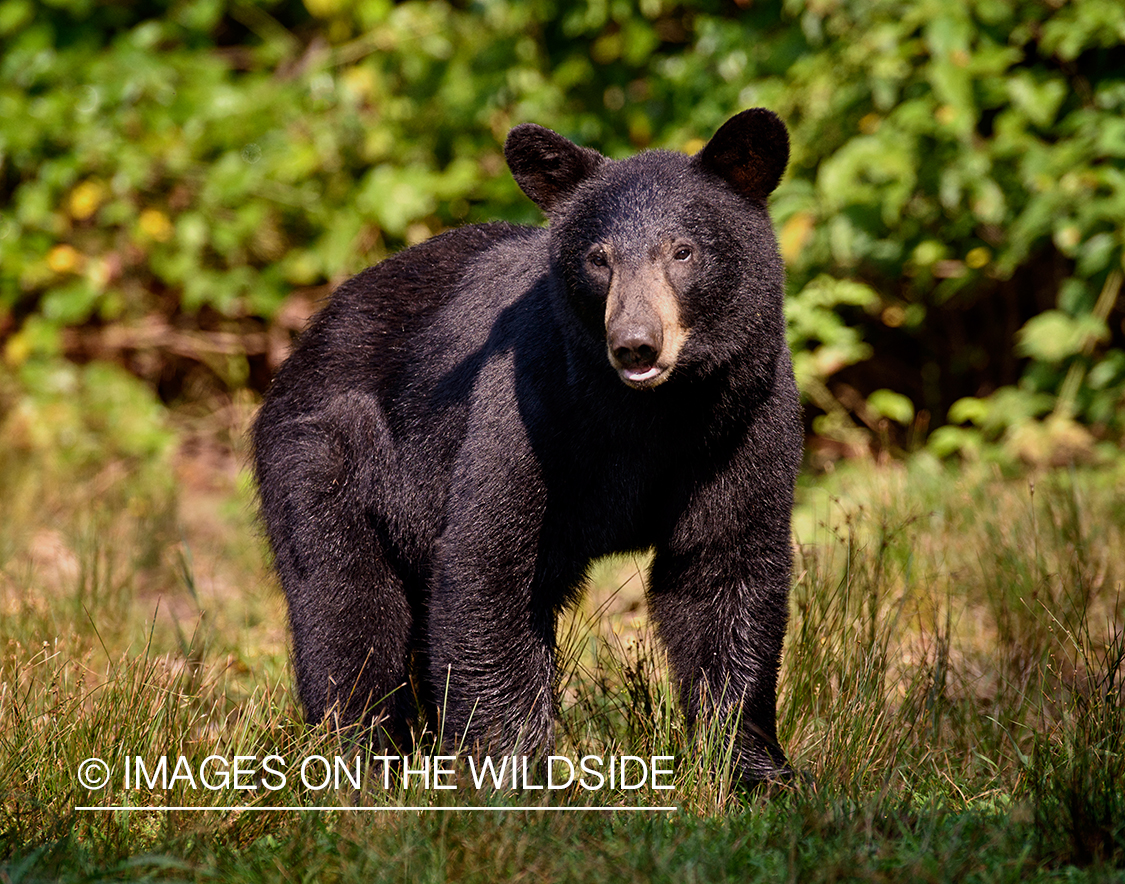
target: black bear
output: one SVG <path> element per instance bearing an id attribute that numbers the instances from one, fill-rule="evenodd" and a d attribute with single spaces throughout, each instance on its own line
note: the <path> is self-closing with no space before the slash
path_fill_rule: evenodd
<path id="1" fill-rule="evenodd" d="M 616 162 L 535 124 L 512 129 L 503 149 L 513 177 L 549 219 L 547 229 L 499 223 L 467 226 L 408 249 L 342 284 L 309 326 L 272 384 L 253 428 L 254 459 L 265 523 L 288 604 L 297 685 L 309 719 L 378 725 L 402 746 L 420 702 L 438 716 L 447 745 L 481 751 L 542 753 L 553 747 L 555 617 L 578 594 L 591 559 L 613 552 L 654 549 L 646 601 L 670 662 L 688 722 L 712 714 L 731 714 L 738 774 L 747 784 L 790 774 L 774 728 L 776 681 L 788 610 L 792 497 L 803 433 L 783 317 L 783 270 L 766 205 L 789 160 L 784 123 L 766 109 L 751 109 L 730 118 L 696 156 L 653 150 Z"/>

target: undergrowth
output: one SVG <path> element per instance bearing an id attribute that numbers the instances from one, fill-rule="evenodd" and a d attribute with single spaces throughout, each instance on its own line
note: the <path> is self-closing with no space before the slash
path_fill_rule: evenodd
<path id="1" fill-rule="evenodd" d="M 689 732 L 678 713 L 665 663 L 643 614 L 644 560 L 608 561 L 594 567 L 585 604 L 560 624 L 559 756 L 671 757 L 670 788 L 476 789 L 462 764 L 448 779 L 449 791 L 367 763 L 359 787 L 347 780 L 312 789 L 295 774 L 301 758 L 357 759 L 355 742 L 327 727 L 306 728 L 289 686 L 283 603 L 271 583 L 245 482 L 232 467 L 220 492 L 192 484 L 182 450 L 157 471 L 137 457 L 27 471 L 9 457 L 2 472 L 12 505 L 0 535 L 0 879 L 12 882 L 53 879 L 494 881 L 499 880 L 683 881 L 752 880 L 1118 880 L 1125 865 L 1125 629 L 1122 618 L 1125 539 L 1125 472 L 1102 469 L 1008 477 L 969 467 L 957 473 L 923 458 L 890 467 L 858 466 L 805 482 L 795 524 L 794 592 L 779 695 L 779 734 L 800 776 L 791 788 L 750 795 L 731 789 L 723 723 Z M 239 783 L 211 789 L 196 780 L 209 755 L 228 761 L 247 755 Z M 105 789 L 84 788 L 78 770 L 91 757 L 102 758 L 113 772 Z M 166 783 L 152 772 L 162 757 L 188 771 Z M 286 782 L 280 787 L 263 760 L 272 755 L 285 761 Z M 78 810 L 109 805 L 185 807 L 178 810 Z M 419 749 L 406 762 L 414 771 L 435 762 Z M 589 809 L 673 806 L 675 811 Z"/>

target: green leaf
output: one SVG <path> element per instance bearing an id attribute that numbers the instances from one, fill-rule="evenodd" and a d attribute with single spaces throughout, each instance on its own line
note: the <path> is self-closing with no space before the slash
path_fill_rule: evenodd
<path id="1" fill-rule="evenodd" d="M 986 401 L 975 397 L 964 397 L 954 402 L 949 409 L 947 417 L 952 424 L 972 423 L 978 426 L 983 425 L 988 415 L 989 407 Z"/>
<path id="2" fill-rule="evenodd" d="M 1105 322 L 1089 314 L 1073 317 L 1058 310 L 1049 310 L 1032 318 L 1017 333 L 1017 353 L 1051 363 L 1057 363 L 1082 352 L 1087 346 L 1106 339 L 1109 335 Z"/>
<path id="3" fill-rule="evenodd" d="M 910 425 L 914 418 L 914 407 L 912 401 L 904 395 L 888 389 L 880 389 L 869 394 L 866 401 L 867 407 L 880 416 L 894 421 L 904 426 Z"/>

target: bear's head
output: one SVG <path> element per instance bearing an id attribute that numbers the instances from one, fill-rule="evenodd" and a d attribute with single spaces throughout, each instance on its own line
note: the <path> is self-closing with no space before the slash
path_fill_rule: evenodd
<path id="1" fill-rule="evenodd" d="M 613 161 L 542 126 L 527 123 L 514 128 L 506 139 L 505 156 L 517 184 L 549 217 L 552 266 L 563 287 L 570 310 L 589 341 L 605 348 L 610 364 L 625 384 L 638 389 L 654 388 L 673 376 L 705 374 L 736 361 L 764 381 L 785 338 L 781 304 L 783 270 L 765 204 L 788 164 L 789 146 L 785 125 L 766 109 L 750 109 L 728 120 L 696 156 L 652 150 L 622 161 Z"/>

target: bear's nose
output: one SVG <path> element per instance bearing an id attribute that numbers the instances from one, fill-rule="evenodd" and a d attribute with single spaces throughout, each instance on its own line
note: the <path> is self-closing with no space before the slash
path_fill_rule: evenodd
<path id="1" fill-rule="evenodd" d="M 619 366 L 626 369 L 645 369 L 655 364 L 660 352 L 663 341 L 662 328 L 658 325 L 630 325 L 613 332 L 610 339 L 610 348 Z"/>

